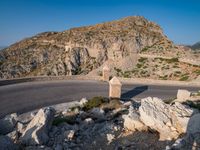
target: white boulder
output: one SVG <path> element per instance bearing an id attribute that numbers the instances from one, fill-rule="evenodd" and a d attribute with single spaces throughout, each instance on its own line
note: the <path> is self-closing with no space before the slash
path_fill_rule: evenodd
<path id="1" fill-rule="evenodd" d="M 131 131 L 139 130 L 138 131 L 146 130 L 146 126 L 142 123 L 140 119 L 140 115 L 136 112 L 135 113 L 132 106 L 130 106 L 129 110 L 129 114 L 125 115 L 122 116 L 122 117 L 124 120 L 124 124 L 123 124 L 125 129 L 127 129 Z"/>
<path id="2" fill-rule="evenodd" d="M 169 105 L 164 103 L 161 99 L 148 97 L 149 98 L 142 99 L 141 102 L 141 106 L 139 107 L 140 117 L 141 121 L 147 126 L 159 132 L 160 134 L 160 139 L 163 140 L 169 140 L 173 138 L 177 138 L 181 133 L 185 133 L 188 123 L 189 119 L 192 115 L 193 114 L 197 112 L 198 111 L 190 108 L 177 102 L 172 106 Z"/>
<path id="3" fill-rule="evenodd" d="M 38 112 L 28 125 L 25 130 L 22 134 L 21 139 L 22 144 L 27 145 L 41 145 L 47 143 L 49 139 L 48 134 L 49 130 L 51 127 L 52 122 L 54 117 L 54 114 L 55 110 L 49 107 L 49 108 L 40 109 Z"/>

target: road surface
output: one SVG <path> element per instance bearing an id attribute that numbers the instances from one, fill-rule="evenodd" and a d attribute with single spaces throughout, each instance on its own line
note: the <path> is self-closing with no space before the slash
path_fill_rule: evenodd
<path id="1" fill-rule="evenodd" d="M 60 103 L 73 101 L 75 100 L 79 100 L 84 97 L 90 98 L 94 96 L 108 96 L 108 91 L 109 87 L 108 83 L 97 81 L 79 81 L 71 80 L 65 81 L 50 81 L 30 82 L 0 86 L 0 119 L 7 114 L 15 112 L 19 113 L 23 113 L 29 111 L 42 107 Z M 122 98 L 125 99 L 129 98 L 136 99 L 140 99 L 149 96 L 155 96 L 160 98 L 165 99 L 176 97 L 177 89 L 187 89 L 190 91 L 196 91 L 200 89 L 196 87 L 165 86 L 149 85 L 123 84 L 122 89 Z"/>

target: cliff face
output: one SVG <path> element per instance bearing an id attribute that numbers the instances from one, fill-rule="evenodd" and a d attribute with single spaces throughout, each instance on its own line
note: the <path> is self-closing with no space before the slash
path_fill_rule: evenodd
<path id="1" fill-rule="evenodd" d="M 155 51 L 157 43 L 163 41 L 169 43 L 169 48 L 173 49 L 174 45 L 163 33 L 161 28 L 156 24 L 147 20 L 142 17 L 137 16 L 135 17 L 129 17 L 119 20 L 85 27 L 75 28 L 61 32 L 50 32 L 42 33 L 30 38 L 25 39 L 8 47 L 0 52 L 0 78 L 11 78 L 28 76 L 49 75 L 53 75 L 86 74 L 102 65 L 106 60 L 119 61 L 129 56 L 133 56 L 145 50 L 150 47 L 153 47 Z M 166 51 L 164 47 L 162 51 Z"/>

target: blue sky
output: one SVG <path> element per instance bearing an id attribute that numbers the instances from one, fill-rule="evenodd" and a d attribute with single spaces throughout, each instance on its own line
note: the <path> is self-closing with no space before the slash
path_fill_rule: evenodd
<path id="1" fill-rule="evenodd" d="M 173 41 L 178 44 L 192 44 L 200 40 L 200 0 L 0 0 L 0 46 L 7 46 L 26 37 L 29 37 L 41 32 L 50 31 L 62 31 L 74 27 L 89 25 L 112 20 L 119 19 L 123 17 L 138 15 L 143 16 L 148 19 L 157 23 L 163 28 L 165 34 Z"/>

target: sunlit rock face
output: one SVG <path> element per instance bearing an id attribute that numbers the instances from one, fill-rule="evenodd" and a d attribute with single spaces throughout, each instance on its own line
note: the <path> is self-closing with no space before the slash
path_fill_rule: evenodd
<path id="1" fill-rule="evenodd" d="M 169 41 L 163 33 L 161 28 L 156 24 L 147 20 L 142 17 L 136 16 L 134 17 L 129 17 L 114 21 L 85 27 L 75 28 L 61 32 L 48 32 L 42 33 L 30 38 L 25 39 L 8 47 L 0 52 L 0 78 L 12 78 L 29 76 L 50 75 L 54 76 L 63 75 L 86 74 L 102 65 L 107 60 L 119 61 L 128 56 L 134 56 L 146 47 L 154 45 L 160 41 Z"/>

